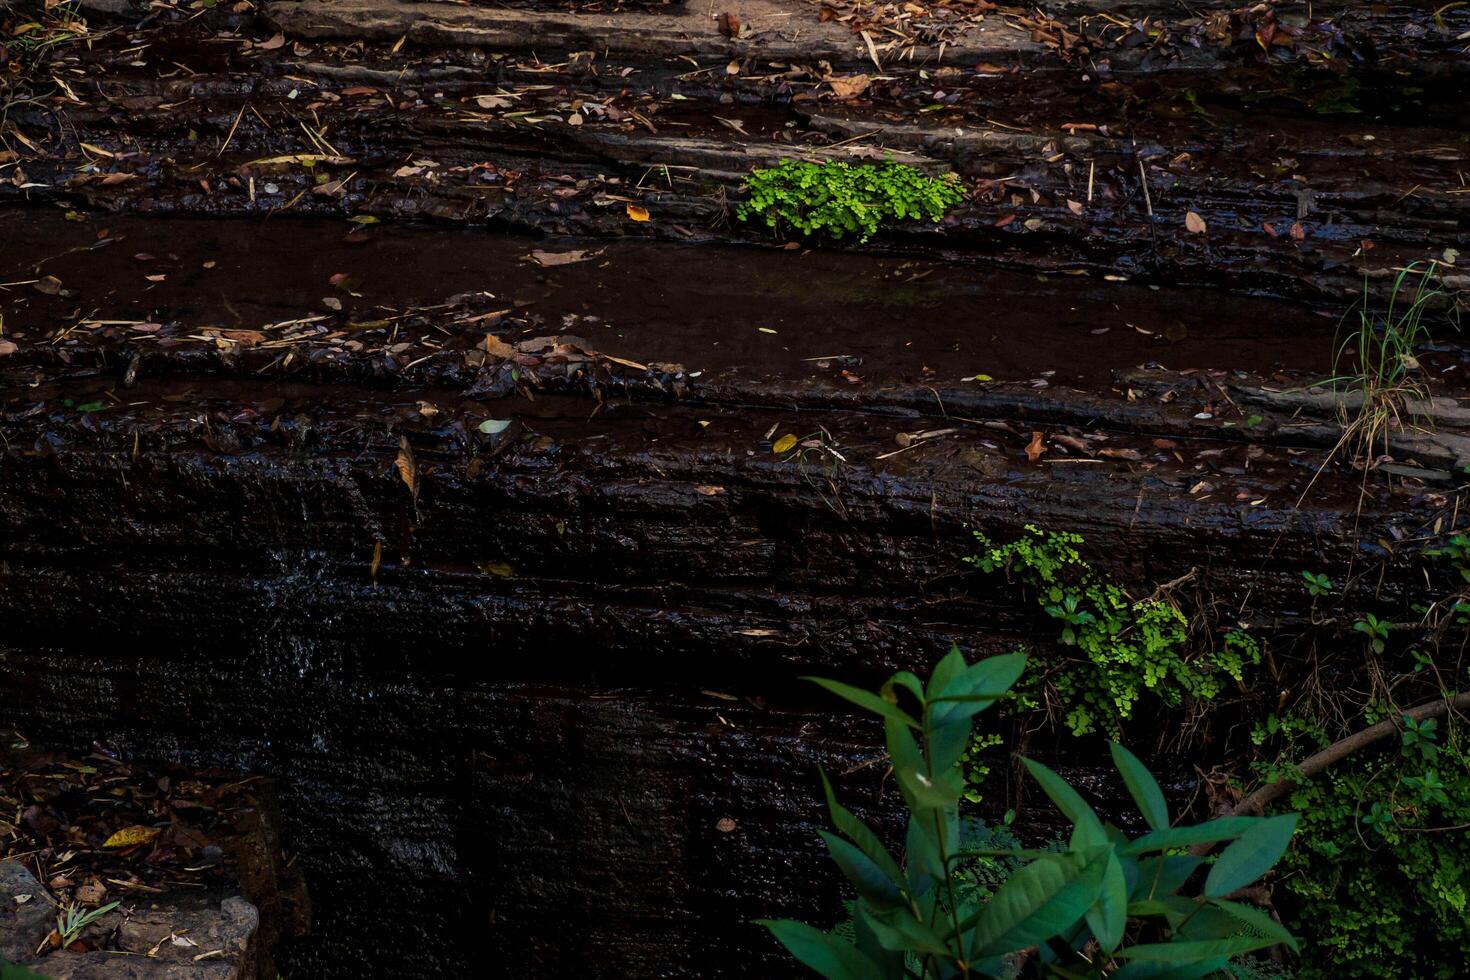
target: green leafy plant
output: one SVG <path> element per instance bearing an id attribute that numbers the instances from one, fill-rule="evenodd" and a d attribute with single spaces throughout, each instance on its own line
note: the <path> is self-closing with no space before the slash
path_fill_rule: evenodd
<path id="1" fill-rule="evenodd" d="M 1432 557 L 1447 559 L 1458 572 L 1464 582 L 1470 583 L 1470 535 L 1458 533 L 1450 537 L 1441 548 L 1426 549 L 1425 555 Z"/>
<path id="2" fill-rule="evenodd" d="M 114 901 L 95 909 L 85 910 L 74 904 L 58 911 L 56 931 L 60 938 L 60 947 L 64 949 L 77 940 L 84 929 L 93 922 L 102 917 L 120 905 L 120 901 Z"/>
<path id="3" fill-rule="evenodd" d="M 1315 574 L 1309 571 L 1301 572 L 1308 594 L 1315 598 L 1330 596 L 1333 588 L 1331 580 L 1324 574 Z"/>
<path id="4" fill-rule="evenodd" d="M 1216 649 L 1198 649 L 1190 643 L 1189 623 L 1175 606 L 1160 598 L 1131 599 L 1122 587 L 1107 579 L 1080 556 L 1081 535 L 1045 531 L 1028 524 L 1019 539 L 1001 546 L 975 531 L 981 551 L 965 560 L 988 573 L 1003 572 L 1029 589 L 1045 614 L 1061 623 L 1059 642 L 1081 655 L 1061 661 L 1021 696 L 1022 707 L 1039 707 L 1046 698 L 1036 690 L 1048 684 L 1070 730 L 1080 736 L 1101 729 L 1116 737 L 1142 695 L 1149 691 L 1167 707 L 1178 707 L 1187 697 L 1206 701 L 1220 693 L 1227 680 L 1241 681 L 1246 664 L 1259 664 L 1260 652 L 1255 640 L 1241 631 L 1229 631 Z"/>
<path id="5" fill-rule="evenodd" d="M 772 230 L 789 229 L 802 236 L 825 235 L 836 240 L 855 234 L 865 242 L 886 222 L 893 220 L 923 220 L 937 222 L 965 197 L 958 176 L 951 174 L 933 178 L 908 165 L 894 163 L 854 165 L 836 161 L 816 163 L 786 159 L 773 168 L 755 170 L 746 180 L 751 197 L 736 210 L 740 221 L 759 215 Z"/>
<path id="6" fill-rule="evenodd" d="M 793 920 L 762 920 L 793 956 L 825 977 L 852 980 L 1011 976 L 1018 967 L 1033 976 L 1079 978 L 1201 977 L 1225 967 L 1231 957 L 1296 940 L 1263 910 L 1229 898 L 1267 873 L 1288 847 L 1297 816 L 1223 818 L 1191 826 L 1173 826 L 1161 787 L 1141 762 L 1121 745 L 1111 743 L 1112 758 L 1149 831 L 1133 839 L 1101 818 L 1064 779 L 1036 760 L 1022 760 L 1031 775 L 1073 826 L 1064 851 L 966 848 L 961 835 L 958 806 L 967 786 L 961 758 L 972 737 L 973 717 L 1002 698 L 1021 676 L 1026 659 L 1017 653 L 968 664 L 955 648 L 938 663 L 926 684 L 907 670 L 894 675 L 875 693 L 827 679 L 810 679 L 882 719 L 894 775 L 909 815 L 903 859 L 895 858 L 874 831 L 838 802 L 824 773 L 821 780 L 836 833 L 822 833 L 832 858 L 856 889 L 851 940 Z M 995 888 L 964 889 L 965 867 L 980 858 L 1015 862 Z M 1177 853 L 1184 847 L 1230 841 L 1196 890 L 1185 890 L 1204 858 Z"/>
<path id="7" fill-rule="evenodd" d="M 1300 977 L 1325 980 L 1346 976 L 1382 978 L 1418 977 L 1447 979 L 1461 975 L 1465 949 L 1470 946 L 1470 833 L 1470 760 L 1455 740 L 1441 745 L 1433 718 L 1410 727 L 1406 719 L 1397 751 L 1390 749 L 1359 755 L 1293 790 L 1287 804 L 1302 814 L 1301 829 L 1287 858 L 1283 892 L 1277 901 L 1284 918 L 1311 941 L 1312 954 L 1297 968 Z"/>
<path id="8" fill-rule="evenodd" d="M 1362 462 L 1365 471 L 1373 466 L 1378 456 L 1387 453 L 1390 433 L 1412 425 L 1430 422 L 1428 389 L 1418 375 L 1417 350 L 1430 340 L 1430 324 L 1434 311 L 1448 301 L 1438 275 L 1438 262 L 1411 263 L 1401 269 L 1393 282 L 1386 309 L 1376 308 L 1366 282 L 1361 300 L 1344 316 L 1339 335 L 1331 383 L 1341 396 L 1343 434 L 1337 446 Z M 1457 326 L 1458 307 L 1451 307 L 1450 320 Z"/>
<path id="9" fill-rule="evenodd" d="M 1364 634 L 1368 641 L 1370 647 L 1375 654 L 1380 654 L 1384 652 L 1391 627 L 1391 623 L 1378 619 L 1373 613 L 1365 613 L 1363 617 L 1354 623 L 1353 629 Z"/>

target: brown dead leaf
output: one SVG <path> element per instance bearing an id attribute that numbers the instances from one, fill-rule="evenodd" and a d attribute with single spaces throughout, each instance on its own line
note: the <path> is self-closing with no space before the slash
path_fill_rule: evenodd
<path id="1" fill-rule="evenodd" d="M 628 217 L 635 222 L 646 222 L 650 220 L 650 214 L 647 208 L 634 204 L 630 203 L 626 205 L 626 212 Z"/>
<path id="2" fill-rule="evenodd" d="M 266 41 L 258 42 L 253 46 L 260 50 L 275 50 L 284 46 L 286 39 L 284 33 L 278 33 Z"/>
<path id="3" fill-rule="evenodd" d="M 504 359 L 512 357 L 515 353 L 515 349 L 510 345 L 493 334 L 486 333 L 484 344 L 486 350 L 490 355 Z"/>
<path id="4" fill-rule="evenodd" d="M 97 879 L 92 879 L 76 889 L 75 897 L 77 901 L 85 905 L 97 906 L 101 904 L 106 896 L 106 887 Z"/>
<path id="5" fill-rule="evenodd" d="M 575 250 L 564 252 L 551 252 L 540 250 L 533 250 L 527 257 L 542 267 L 552 267 L 586 261 L 600 254 L 602 250 Z"/>
<path id="6" fill-rule="evenodd" d="M 18 345 L 11 341 L 0 338 L 0 357 L 6 356 L 15 353 L 18 349 Z"/>
<path id="7" fill-rule="evenodd" d="M 729 833 L 734 831 L 737 826 L 736 822 L 731 818 L 727 817 L 722 817 L 717 822 L 715 826 L 718 831 L 722 833 Z"/>
<path id="8" fill-rule="evenodd" d="M 1100 455 L 1107 457 L 1132 461 L 1138 461 L 1143 459 L 1142 455 L 1138 450 L 1129 448 L 1105 448 L 1100 450 Z"/>
<path id="9" fill-rule="evenodd" d="M 62 281 L 58 278 L 52 275 L 48 275 L 43 277 L 33 284 L 33 288 L 38 292 L 47 295 L 57 295 L 61 292 L 62 286 Z"/>
<path id="10" fill-rule="evenodd" d="M 1299 222 L 1294 222 L 1290 229 L 1290 236 L 1293 240 L 1300 241 L 1306 239 L 1306 231 L 1303 225 Z"/>
<path id="11" fill-rule="evenodd" d="M 1207 230 L 1207 225 L 1204 219 L 1197 213 L 1193 211 L 1188 211 L 1185 217 L 1185 224 L 1186 228 L 1190 233 L 1197 234 L 1204 234 Z"/>
<path id="12" fill-rule="evenodd" d="M 842 77 L 833 77 L 826 80 L 836 97 L 844 100 L 854 98 L 864 93 L 869 87 L 871 83 L 871 77 L 865 74 Z"/>
<path id="13" fill-rule="evenodd" d="M 737 15 L 733 13 L 728 12 L 720 14 L 717 19 L 719 32 L 727 38 L 735 38 L 739 36 L 741 29 L 741 23 Z"/>
<path id="14" fill-rule="evenodd" d="M 395 466 L 401 478 L 409 490 L 412 497 L 416 501 L 419 489 L 419 476 L 413 452 L 410 444 L 406 437 L 401 437 L 399 451 L 395 462 Z"/>
<path id="15" fill-rule="evenodd" d="M 1031 440 L 1025 450 L 1028 460 L 1033 463 L 1037 462 L 1046 451 L 1046 443 L 1042 432 L 1038 431 L 1033 431 Z"/>
<path id="16" fill-rule="evenodd" d="M 721 486 L 703 485 L 695 485 L 694 488 L 697 493 L 707 496 L 717 496 L 726 493 L 725 487 Z"/>

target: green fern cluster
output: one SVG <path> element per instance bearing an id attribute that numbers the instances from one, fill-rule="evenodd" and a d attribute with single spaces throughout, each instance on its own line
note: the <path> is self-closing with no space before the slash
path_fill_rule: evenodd
<path id="1" fill-rule="evenodd" d="M 950 173 L 936 179 L 911 166 L 890 162 L 879 165 L 854 165 L 830 160 L 821 164 L 786 159 L 773 168 L 755 170 L 747 179 L 751 197 L 736 210 L 741 221 L 758 214 L 771 229 L 789 228 L 804 236 L 826 235 L 837 240 L 856 233 L 865 242 L 888 220 L 925 220 L 937 222 L 965 197 L 958 177 Z"/>
<path id="2" fill-rule="evenodd" d="M 1046 532 L 1030 524 L 1018 540 L 1001 546 L 975 531 L 981 552 L 965 560 L 987 572 L 1005 571 L 1033 593 L 1045 613 L 1061 623 L 1060 642 L 1080 653 L 1048 678 L 1066 711 L 1065 722 L 1075 736 L 1102 730 L 1115 737 L 1145 691 L 1169 707 L 1178 707 L 1187 697 L 1205 701 L 1218 695 L 1228 680 L 1240 681 L 1246 665 L 1259 663 L 1260 650 L 1252 638 L 1235 630 L 1227 635 L 1218 650 L 1191 649 L 1188 622 L 1174 605 L 1155 599 L 1134 600 L 1085 561 L 1078 550 L 1084 539 L 1079 534 Z M 1037 693 L 1022 691 L 1021 705 L 1037 706 Z"/>

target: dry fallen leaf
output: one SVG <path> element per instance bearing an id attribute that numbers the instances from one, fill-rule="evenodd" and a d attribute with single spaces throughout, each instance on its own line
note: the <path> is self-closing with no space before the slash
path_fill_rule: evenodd
<path id="1" fill-rule="evenodd" d="M 529 254 L 529 258 L 544 267 L 551 267 L 585 261 L 598 255 L 601 251 L 577 250 L 562 252 L 549 252 L 541 250 L 534 250 Z"/>
<path id="2" fill-rule="evenodd" d="M 417 467 L 411 447 L 406 437 L 401 437 L 399 452 L 395 462 L 395 466 L 415 501 L 419 490 Z"/>
<path id="3" fill-rule="evenodd" d="M 1193 211 L 1188 211 L 1185 217 L 1185 225 L 1187 230 L 1191 233 L 1198 234 L 1204 234 L 1207 230 L 1207 225 L 1204 219 L 1200 215 Z"/>
<path id="4" fill-rule="evenodd" d="M 286 40 L 284 33 L 278 33 L 266 41 L 258 42 L 253 46 L 260 50 L 275 50 L 284 46 Z"/>
<path id="5" fill-rule="evenodd" d="M 733 38 L 738 37 L 741 29 L 741 23 L 737 15 L 728 12 L 722 14 L 717 18 L 719 30 L 721 34 L 728 38 Z"/>
<path id="6" fill-rule="evenodd" d="M 722 833 L 728 833 L 733 832 L 736 828 L 736 822 L 732 819 L 728 817 L 721 817 L 716 824 L 716 829 Z"/>
<path id="7" fill-rule="evenodd" d="M 695 485 L 694 490 L 701 495 L 710 496 L 717 496 L 725 493 L 725 489 L 723 486 L 701 485 Z"/>
<path id="8" fill-rule="evenodd" d="M 38 292 L 47 295 L 57 295 L 61 292 L 62 284 L 60 279 L 51 275 L 46 275 L 33 284 L 33 288 Z"/>
<path id="9" fill-rule="evenodd" d="M 844 77 L 834 77 L 826 79 L 836 97 L 840 99 L 850 99 L 862 94 L 868 89 L 871 83 L 871 77 L 865 74 Z"/>
<path id="10" fill-rule="evenodd" d="M 796 446 L 798 440 L 795 435 L 788 433 L 780 438 L 772 447 L 773 453 L 779 455 L 788 452 Z"/>
<path id="11" fill-rule="evenodd" d="M 133 825 L 121 829 L 112 834 L 103 844 L 103 848 L 118 848 L 129 847 L 150 842 L 159 834 L 157 829 L 140 825 Z"/>
<path id="12" fill-rule="evenodd" d="M 645 207 L 630 203 L 626 205 L 626 212 L 629 218 L 636 222 L 646 222 L 650 220 L 650 213 Z"/>
<path id="13" fill-rule="evenodd" d="M 484 344 L 487 354 L 504 359 L 512 357 L 515 353 L 514 348 L 493 334 L 486 333 Z"/>
<path id="14" fill-rule="evenodd" d="M 6 356 L 14 353 L 18 350 L 18 346 L 13 342 L 8 340 L 0 339 L 0 356 Z"/>
<path id="15" fill-rule="evenodd" d="M 1037 462 L 1046 451 L 1046 446 L 1043 433 L 1039 431 L 1033 431 L 1032 438 L 1025 451 L 1030 462 Z"/>

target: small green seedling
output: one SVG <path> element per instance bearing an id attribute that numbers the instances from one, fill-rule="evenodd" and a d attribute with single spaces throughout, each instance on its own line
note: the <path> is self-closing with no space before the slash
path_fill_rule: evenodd
<path id="1" fill-rule="evenodd" d="M 102 917 L 120 905 L 120 901 L 114 901 L 95 909 L 85 910 L 73 904 L 58 912 L 56 930 L 60 938 L 60 944 L 63 949 L 69 946 L 78 939 L 82 931 L 93 922 Z"/>
<path id="2" fill-rule="evenodd" d="M 1325 574 L 1315 574 L 1309 571 L 1303 571 L 1301 574 L 1308 592 L 1312 597 L 1322 597 L 1330 595 L 1332 591 L 1332 582 Z"/>
<path id="3" fill-rule="evenodd" d="M 1354 625 L 1353 629 L 1366 635 L 1372 650 L 1375 654 L 1383 654 L 1391 626 L 1389 622 L 1380 620 L 1371 613 L 1366 613 L 1364 618 L 1357 621 Z"/>

